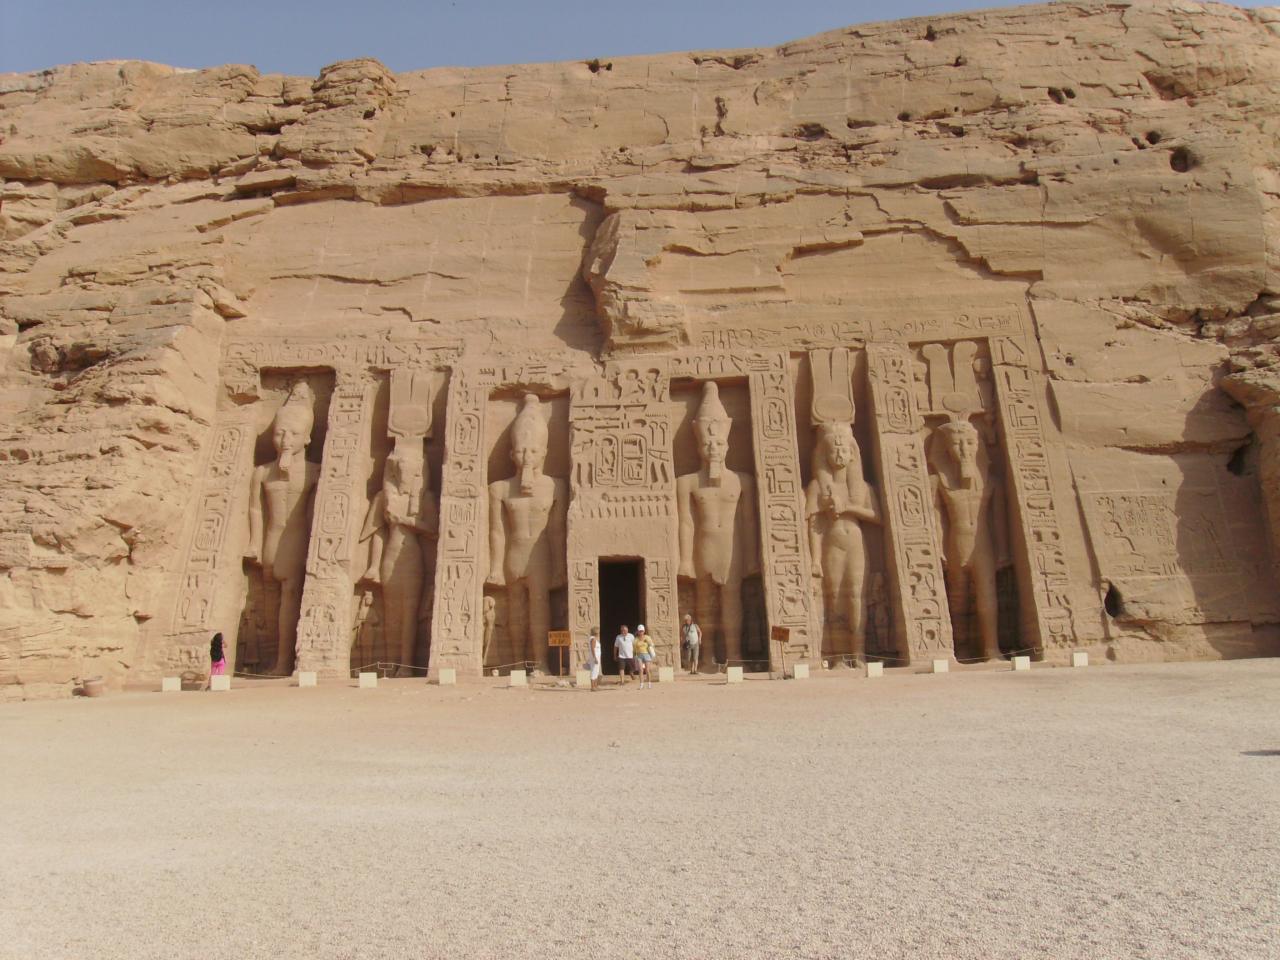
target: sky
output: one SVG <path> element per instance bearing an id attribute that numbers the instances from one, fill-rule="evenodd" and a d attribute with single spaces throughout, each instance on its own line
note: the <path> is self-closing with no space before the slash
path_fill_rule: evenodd
<path id="1" fill-rule="evenodd" d="M 687 50 L 770 46 L 852 24 L 1015 4 L 953 0 L 605 0 L 212 0 L 0 0 L 0 72 L 26 72 L 83 60 L 142 59 L 188 68 L 247 62 L 266 72 L 313 76 L 329 62 L 372 55 L 397 72 L 444 66 L 467 66 L 616 57 Z"/>

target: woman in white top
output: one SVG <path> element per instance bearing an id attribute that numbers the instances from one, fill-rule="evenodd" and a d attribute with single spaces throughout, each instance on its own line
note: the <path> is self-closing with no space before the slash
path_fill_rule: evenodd
<path id="1" fill-rule="evenodd" d="M 590 634 L 588 640 L 587 665 L 590 671 L 590 682 L 592 691 L 597 690 L 601 673 L 601 658 L 602 654 L 598 627 L 593 626 L 590 630 Z"/>

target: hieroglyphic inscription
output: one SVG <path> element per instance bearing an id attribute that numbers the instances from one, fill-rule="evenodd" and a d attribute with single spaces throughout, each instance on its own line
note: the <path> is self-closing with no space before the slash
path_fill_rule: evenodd
<path id="1" fill-rule="evenodd" d="M 483 577 L 480 572 L 485 546 L 485 518 L 484 409 L 489 389 L 476 382 L 466 371 L 456 371 L 450 376 L 440 512 L 440 537 L 433 608 L 429 674 L 438 678 L 440 668 L 454 668 L 464 675 L 479 675 L 483 669 Z"/>
<path id="2" fill-rule="evenodd" d="M 599 601 L 597 577 L 597 563 L 593 560 L 579 560 L 571 561 L 569 568 L 569 604 L 570 628 L 573 635 L 573 661 L 575 665 L 584 665 L 587 658 L 586 639 L 592 626 L 599 627 Z"/>
<path id="3" fill-rule="evenodd" d="M 890 566 L 896 615 L 894 619 L 900 657 L 914 663 L 953 656 L 953 641 L 933 500 L 916 406 L 912 357 L 904 345 L 874 344 L 868 346 L 868 364 L 875 421 L 875 442 L 882 475 Z"/>
<path id="4" fill-rule="evenodd" d="M 999 412 L 1014 484 L 1015 509 L 1028 553 L 1034 620 L 1026 625 L 1035 633 L 1025 639 L 1024 646 L 1042 650 L 1047 644 L 1068 645 L 1075 633 L 1071 606 L 1069 566 L 1057 513 L 1053 471 L 1049 462 L 1038 386 L 1027 366 L 1027 348 L 1020 338 L 996 337 L 990 343 Z"/>
<path id="5" fill-rule="evenodd" d="M 647 633 L 656 646 L 657 660 L 658 665 L 679 668 L 680 658 L 677 585 L 672 561 L 666 557 L 650 557 L 645 559 L 644 564 Z"/>
<path id="6" fill-rule="evenodd" d="M 999 334 L 1015 334 L 1024 330 L 1024 310 L 1019 306 L 1004 304 L 977 308 L 958 314 L 945 310 L 903 316 L 898 314 L 768 325 L 705 326 L 695 336 L 697 348 L 711 355 L 727 356 L 781 347 L 792 349 L 855 346 L 869 340 L 880 342 L 898 341 L 945 340 L 967 337 L 983 337 Z"/>
<path id="7" fill-rule="evenodd" d="M 231 340 L 223 356 L 221 374 L 224 385 L 232 395 L 257 396 L 261 370 L 265 368 L 300 368 L 317 367 L 354 370 L 367 368 L 388 369 L 399 367 L 425 369 L 438 369 L 454 365 L 462 350 L 457 342 L 426 339 L 402 340 L 372 340 L 294 337 L 260 337 Z"/>
<path id="8" fill-rule="evenodd" d="M 297 643 L 298 669 L 333 676 L 347 676 L 350 664 L 350 635 L 345 626 L 352 620 L 353 584 L 351 568 L 352 546 L 356 533 L 353 527 L 362 517 L 366 467 L 360 451 L 361 439 L 368 433 L 374 385 L 369 378 L 350 373 L 339 372 L 331 399 L 320 477 L 316 490 Z"/>
<path id="9" fill-rule="evenodd" d="M 817 658 L 822 650 L 813 619 L 809 559 L 806 549 L 803 491 L 797 448 L 792 382 L 786 354 L 762 355 L 763 365 L 750 374 L 749 381 L 761 530 L 761 546 L 766 604 L 770 626 L 790 627 L 790 643 L 785 652 L 792 658 Z M 770 643 L 771 669 L 781 669 L 781 664 L 773 662 L 781 653 Z"/>
<path id="10" fill-rule="evenodd" d="M 213 622 L 215 593 L 219 579 L 228 575 L 227 560 L 223 554 L 235 500 L 235 487 L 249 464 L 252 445 L 248 424 L 240 422 L 220 424 L 213 437 L 204 469 L 204 488 L 200 496 L 195 525 L 180 582 L 173 624 L 174 632 L 205 631 Z"/>
<path id="11" fill-rule="evenodd" d="M 1099 563 L 1104 576 L 1129 578 L 1178 576 L 1182 569 L 1177 549 L 1176 518 L 1174 511 L 1174 495 L 1166 493 L 1109 492 L 1082 494 L 1086 516 L 1099 554 Z"/>

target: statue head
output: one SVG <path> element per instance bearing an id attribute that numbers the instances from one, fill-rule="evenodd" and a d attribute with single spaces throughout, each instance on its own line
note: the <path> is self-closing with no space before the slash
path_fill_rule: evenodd
<path id="1" fill-rule="evenodd" d="M 704 384 L 702 401 L 694 421 L 694 428 L 702 461 L 707 466 L 710 479 L 714 482 L 719 483 L 727 453 L 731 420 L 718 395 L 718 386 L 713 380 Z"/>
<path id="2" fill-rule="evenodd" d="M 543 467 L 547 450 L 549 433 L 546 421 L 541 413 L 539 397 L 531 393 L 526 393 L 523 398 L 521 408 L 511 428 L 511 459 L 519 471 L 520 489 L 523 494 L 532 494 Z"/>
<path id="3" fill-rule="evenodd" d="M 421 445 L 410 442 L 404 447 L 398 442 L 392 452 L 388 455 L 384 467 L 383 484 L 384 492 L 391 493 L 411 494 L 421 489 L 425 465 Z"/>
<path id="4" fill-rule="evenodd" d="M 272 441 L 278 456 L 278 465 L 281 472 L 288 473 L 296 459 L 301 457 L 311 436 L 314 418 L 314 394 L 309 384 L 304 380 L 299 380 L 291 387 L 289 395 L 275 415 L 272 430 Z"/>
<path id="5" fill-rule="evenodd" d="M 853 435 L 851 423 L 828 420 L 818 426 L 818 440 L 814 452 L 814 474 L 825 468 L 830 471 L 842 469 L 851 463 L 858 455 L 858 447 Z"/>
<path id="6" fill-rule="evenodd" d="M 976 427 L 967 419 L 949 420 L 938 428 L 947 454 L 958 467 L 961 479 L 967 486 L 977 479 L 979 471 L 978 456 L 982 441 Z"/>

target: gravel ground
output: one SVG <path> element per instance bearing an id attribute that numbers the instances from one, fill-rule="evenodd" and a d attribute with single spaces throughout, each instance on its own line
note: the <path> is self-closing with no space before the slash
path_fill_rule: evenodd
<path id="1" fill-rule="evenodd" d="M 1272 958 L 1280 956 L 1280 660 L 918 675 L 896 671 L 874 682 L 847 671 L 794 682 L 693 680 L 647 690 L 506 689 L 484 680 L 453 689 L 395 680 L 366 691 L 339 684 L 305 691 L 270 682 L 222 693 L 123 693 L 103 699 L 20 704 L 0 710 L 0 957 L 31 958 L 534 958 L 1054 958 Z"/>

